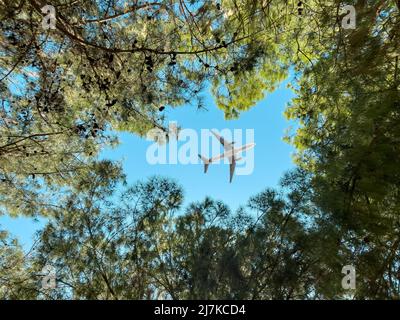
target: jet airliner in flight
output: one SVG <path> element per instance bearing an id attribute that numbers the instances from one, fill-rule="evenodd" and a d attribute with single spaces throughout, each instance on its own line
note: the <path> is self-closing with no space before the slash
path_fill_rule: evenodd
<path id="1" fill-rule="evenodd" d="M 237 161 L 242 159 L 241 158 L 236 155 L 247 150 L 253 149 L 256 143 L 251 143 L 240 147 L 234 148 L 234 142 L 227 142 L 224 138 L 220 136 L 216 133 L 214 131 L 210 130 L 213 135 L 220 141 L 224 148 L 224 152 L 221 154 L 214 157 L 208 159 L 205 157 L 199 154 L 199 158 L 204 162 L 204 173 L 207 173 L 208 168 L 209 164 L 217 161 L 224 158 L 228 158 L 230 165 L 230 177 L 229 181 L 231 184 L 236 164 Z"/>

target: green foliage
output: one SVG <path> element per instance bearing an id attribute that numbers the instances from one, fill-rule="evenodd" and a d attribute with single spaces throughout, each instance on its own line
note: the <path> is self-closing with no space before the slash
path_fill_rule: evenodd
<path id="1" fill-rule="evenodd" d="M 119 192 L 114 182 L 105 185 L 103 179 L 91 178 L 93 183 L 79 190 L 71 191 L 63 200 L 46 227 L 40 232 L 38 244 L 26 261 L 27 266 L 20 271 L 38 275 L 46 264 L 56 267 L 57 287 L 50 291 L 44 291 L 28 276 L 26 281 L 31 281 L 29 291 L 26 284 L 14 287 L 24 293 L 7 294 L 5 298 L 24 298 L 29 292 L 33 298 L 74 299 L 153 299 L 162 298 L 185 299 L 303 299 L 341 297 L 340 280 L 340 267 L 345 257 L 335 242 L 338 235 L 326 221 L 318 220 L 312 201 L 313 196 L 305 181 L 311 180 L 305 172 L 299 171 L 286 175 L 281 187 L 288 189 L 287 194 L 268 189 L 249 200 L 249 204 L 232 214 L 226 204 L 207 198 L 201 202 L 188 205 L 185 211 L 181 213 L 183 198 L 181 188 L 171 180 L 155 177 Z M 20 249 L 9 252 L 6 261 L 22 254 Z M 7 277 L 3 286 L 9 289 L 13 280 Z M 326 268 L 325 263 L 331 263 L 336 269 Z M 76 185 L 84 184 L 85 178 Z M 2 252 L 8 249 L 4 246 Z"/>
<path id="2" fill-rule="evenodd" d="M 299 16 L 295 2 L 246 0 L 211 2 L 160 1 L 154 5 L 110 0 L 80 2 L 79 7 L 63 1 L 52 1 L 57 9 L 57 29 L 45 31 L 41 26 L 41 1 L 4 2 L 0 3 L 0 95 L 0 213 L 11 215 L 48 216 L 50 223 L 39 233 L 40 241 L 29 256 L 4 232 L 0 233 L 0 294 L 2 298 L 148 299 L 163 298 L 186 299 L 339 299 L 351 297 L 362 299 L 398 299 L 400 295 L 399 271 L 400 257 L 400 171 L 399 10 L 399 1 L 355 0 L 357 26 L 355 30 L 341 29 L 341 1 L 307 1 L 304 14 Z M 286 116 L 298 122 L 298 130 L 286 139 L 296 147 L 295 160 L 299 168 L 283 177 L 280 190 L 268 189 L 251 198 L 248 204 L 233 214 L 224 203 L 207 198 L 182 209 L 183 191 L 175 182 L 162 178 L 154 178 L 126 189 L 119 164 L 96 160 L 97 153 L 105 146 L 118 143 L 110 132 L 127 131 L 144 136 L 150 128 L 164 128 L 164 109 L 195 102 L 201 107 L 201 89 L 208 83 L 219 107 L 228 119 L 236 118 L 275 88 L 285 77 L 290 66 L 294 69 L 296 97 L 286 111 Z M 49 293 L 39 289 L 38 274 L 48 262 L 57 267 L 58 287 Z M 341 267 L 351 264 L 357 270 L 357 289 L 349 294 L 341 288 Z"/>
<path id="3" fill-rule="evenodd" d="M 241 111 L 247 110 L 263 97 L 265 89 L 271 91 L 284 77 L 289 61 L 279 57 L 281 50 L 267 30 L 271 29 L 279 12 L 286 6 L 285 1 L 278 1 L 272 11 L 269 4 L 252 0 L 211 2 L 207 0 L 194 3 L 165 0 L 154 3 L 107 0 L 95 1 L 80 1 L 76 4 L 61 0 L 51 2 L 56 10 L 56 29 L 43 29 L 42 22 L 46 15 L 41 12 L 43 2 L 37 0 L 20 2 L 4 1 L 0 4 L 0 92 L 1 96 L 0 121 L 0 207 L 2 213 L 13 215 L 48 215 L 47 210 L 39 205 L 46 202 L 48 188 L 62 188 L 77 178 L 103 147 L 117 142 L 110 132 L 126 131 L 145 136 L 148 130 L 156 127 L 164 130 L 164 107 L 173 108 L 188 103 L 197 103 L 201 108 L 201 90 L 206 83 L 211 83 L 218 105 L 225 113 L 227 118 L 236 118 Z"/>
<path id="4" fill-rule="evenodd" d="M 16 239 L 11 237 L 7 231 L 0 229 L 0 299 L 34 299 L 37 295 L 39 290 L 37 290 L 39 277 L 31 270 L 29 253 L 25 254 L 21 247 Z"/>
<path id="5" fill-rule="evenodd" d="M 297 147 L 296 163 L 313 174 L 311 184 L 315 193 L 315 204 L 322 210 L 324 223 L 337 230 L 338 243 L 343 247 L 343 261 L 356 267 L 358 280 L 356 298 L 399 298 L 398 274 L 400 217 L 399 212 L 399 175 L 400 151 L 398 142 L 400 137 L 399 114 L 400 97 L 399 78 L 399 9 L 395 2 L 373 1 L 357 1 L 357 28 L 338 37 L 326 45 L 326 54 L 304 71 L 298 84 L 297 95 L 286 113 L 288 117 L 300 120 L 300 127 L 294 136 L 288 139 Z"/>

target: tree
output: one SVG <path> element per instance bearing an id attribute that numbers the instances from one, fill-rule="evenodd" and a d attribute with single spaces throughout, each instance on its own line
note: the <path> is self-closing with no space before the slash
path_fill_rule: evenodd
<path id="1" fill-rule="evenodd" d="M 55 2 L 57 17 L 55 30 L 42 31 L 42 1 L 35 0 L 16 4 L 2 2 L 1 59 L 0 63 L 2 96 L 0 162 L 2 168 L 1 203 L 3 213 L 50 216 L 50 222 L 40 234 L 41 242 L 32 259 L 16 263 L 15 274 L 35 275 L 49 262 L 58 270 L 58 288 L 50 293 L 37 292 L 27 278 L 28 291 L 11 290 L 10 283 L 16 284 L 14 273 L 0 284 L 4 297 L 35 297 L 103 299 L 135 298 L 140 299 L 165 297 L 179 299 L 215 298 L 284 299 L 342 299 L 350 296 L 340 287 L 342 266 L 352 264 L 357 270 L 357 289 L 349 294 L 356 298 L 398 298 L 400 290 L 399 162 L 399 1 L 354 1 L 358 26 L 354 31 L 341 29 L 342 1 L 307 1 L 304 11 L 297 11 L 296 3 L 247 0 L 212 3 L 208 1 L 162 1 L 147 3 L 137 1 L 128 7 L 113 1 L 87 1 L 79 6 L 64 2 Z M 282 80 L 289 65 L 295 70 L 296 81 L 293 85 L 297 95 L 285 114 L 299 122 L 299 129 L 288 140 L 296 146 L 298 170 L 284 177 L 279 191 L 267 189 L 251 199 L 248 204 L 233 215 L 224 203 L 210 199 L 189 205 L 182 214 L 182 189 L 175 183 L 158 177 L 124 191 L 118 202 L 116 191 L 123 182 L 123 175 L 118 165 L 93 159 L 104 144 L 114 143 L 107 130 L 126 130 L 143 135 L 152 127 L 163 128 L 163 109 L 196 100 L 203 85 L 209 81 L 218 106 L 231 119 L 246 110 Z M 16 243 L 0 247 L 6 259 L 5 268 L 23 253 Z"/>
<path id="2" fill-rule="evenodd" d="M 47 209 L 40 206 L 50 189 L 61 188 L 79 176 L 103 147 L 118 142 L 111 132 L 127 131 L 143 135 L 156 126 L 164 131 L 164 109 L 195 102 L 202 109 L 201 90 L 206 83 L 211 82 L 218 104 L 225 112 L 227 118 L 234 118 L 261 99 L 266 89 L 271 91 L 284 76 L 288 64 L 282 63 L 276 64 L 281 49 L 267 31 L 275 22 L 276 16 L 286 4 L 281 0 L 272 11 L 270 4 L 252 0 L 211 2 L 201 1 L 162 0 L 153 2 L 104 0 L 98 1 L 52 1 L 55 11 L 55 20 L 49 19 L 49 13 L 41 9 L 48 4 L 41 0 L 13 2 L 1 1 L 0 64 L 0 85 L 1 99 L 0 122 L 0 158 L 1 174 L 0 201 L 3 213 L 15 215 L 22 214 L 28 215 L 47 214 Z M 49 27 L 54 22 L 55 29 Z"/>
<path id="3" fill-rule="evenodd" d="M 46 227 L 39 232 L 37 243 L 30 254 L 21 259 L 23 253 L 19 247 L 1 246 L 0 250 L 6 258 L 2 268 L 12 265 L 13 272 L 3 276 L 1 286 L 4 298 L 21 299 L 29 298 L 44 299 L 300 299 L 344 299 L 350 294 L 341 287 L 342 267 L 352 262 L 357 269 L 357 288 L 351 294 L 358 298 L 396 298 L 399 292 L 395 274 L 398 263 L 397 247 L 394 243 L 391 250 L 381 250 L 386 243 L 372 236 L 361 243 L 356 233 L 338 224 L 333 215 L 323 212 L 317 205 L 318 198 L 310 186 L 314 177 L 302 169 L 290 172 L 282 179 L 281 190 L 267 189 L 252 198 L 234 214 L 221 202 L 206 198 L 201 202 L 189 204 L 183 211 L 182 188 L 174 181 L 159 177 L 154 177 L 130 187 L 120 188 L 124 178 L 108 163 L 99 163 L 98 175 L 94 169 L 76 183 L 76 187 L 68 193 L 55 209 Z M 41 273 L 44 267 L 49 265 L 55 268 L 57 288 L 45 291 L 41 286 Z M 104 175 L 114 177 L 107 180 Z"/>
<path id="4" fill-rule="evenodd" d="M 34 299 L 40 291 L 38 285 L 37 280 L 41 278 L 32 272 L 31 272 L 30 267 L 31 257 L 29 256 L 32 251 L 33 253 L 34 247 L 31 252 L 25 253 L 16 239 L 11 237 L 8 232 L 4 230 L 0 230 L 0 299 Z"/>
<path id="5" fill-rule="evenodd" d="M 99 179 L 93 184 L 93 177 L 88 176 L 78 183 L 84 186 L 79 193 L 71 193 L 54 216 L 53 220 L 41 233 L 41 241 L 36 260 L 39 270 L 46 264 L 51 264 L 56 268 L 58 285 L 53 297 L 81 299 L 152 299 L 159 295 L 153 274 L 164 227 L 167 223 L 168 217 L 181 203 L 181 190 L 175 183 L 160 179 L 153 179 L 146 183 L 128 189 L 122 194 L 116 195 L 113 183 L 100 184 L 105 180 Z M 116 199 L 116 203 L 110 202 L 110 198 Z"/>
<path id="6" fill-rule="evenodd" d="M 298 119 L 301 125 L 291 140 L 297 149 L 297 164 L 313 174 L 312 185 L 316 196 L 315 203 L 325 213 L 324 222 L 337 230 L 338 242 L 345 254 L 344 261 L 355 266 L 359 280 L 356 298 L 398 298 L 399 292 L 398 270 L 399 240 L 399 154 L 398 142 L 400 133 L 398 108 L 400 100 L 398 71 L 399 49 L 399 7 L 397 2 L 373 1 L 356 1 L 357 27 L 354 31 L 342 31 L 337 37 L 335 42 L 327 43 L 325 54 L 306 69 L 300 79 L 296 98 L 287 112 L 289 118 Z"/>
<path id="7" fill-rule="evenodd" d="M 227 206 L 220 202 L 207 198 L 203 202 L 190 204 L 182 215 L 182 190 L 174 181 L 155 177 L 135 185 L 118 194 L 119 184 L 123 182 L 118 174 L 112 179 L 106 180 L 92 172 L 76 182 L 76 189 L 72 190 L 55 209 L 47 226 L 40 232 L 38 245 L 29 257 L 29 274 L 39 274 L 45 265 L 50 265 L 56 268 L 57 289 L 48 292 L 36 287 L 36 298 L 72 299 L 153 299 L 157 298 L 190 299 L 204 299 L 227 298 L 233 299 L 300 298 L 310 298 L 315 284 L 314 271 L 319 269 L 313 264 L 315 258 L 313 245 L 318 234 L 313 228 L 308 230 L 300 218 L 311 209 L 307 203 L 307 188 L 296 189 L 285 196 L 269 189 L 251 199 L 247 211 L 243 208 L 233 215 Z M 97 164 L 105 171 L 114 169 L 107 164 Z"/>

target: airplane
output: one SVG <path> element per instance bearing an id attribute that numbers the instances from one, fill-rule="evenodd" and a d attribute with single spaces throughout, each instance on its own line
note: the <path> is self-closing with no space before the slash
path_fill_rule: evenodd
<path id="1" fill-rule="evenodd" d="M 224 148 L 224 153 L 208 159 L 200 154 L 198 155 L 200 159 L 204 162 L 204 173 L 207 173 L 208 168 L 209 164 L 221 159 L 225 158 L 229 158 L 230 168 L 230 176 L 229 181 L 231 184 L 236 164 L 237 161 L 243 159 L 237 156 L 237 154 L 250 149 L 254 148 L 255 143 L 251 143 L 234 149 L 234 142 L 227 142 L 224 138 L 220 136 L 212 130 L 210 130 L 213 135 L 220 141 Z"/>

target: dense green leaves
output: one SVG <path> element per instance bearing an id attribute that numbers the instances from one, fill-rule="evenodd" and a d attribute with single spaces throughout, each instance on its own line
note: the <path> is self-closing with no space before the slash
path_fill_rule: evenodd
<path id="1" fill-rule="evenodd" d="M 357 29 L 330 42 L 325 55 L 304 71 L 298 85 L 297 96 L 287 111 L 287 117 L 300 120 L 300 127 L 291 139 L 297 149 L 296 162 L 313 174 L 312 183 L 316 204 L 324 213 L 324 220 L 337 230 L 338 238 L 349 261 L 359 269 L 357 298 L 399 298 L 399 277 L 398 273 L 400 216 L 399 207 L 399 157 L 400 153 L 398 141 L 400 136 L 399 117 L 400 90 L 399 85 L 399 7 L 397 2 L 357 1 Z"/>
<path id="2" fill-rule="evenodd" d="M 233 214 L 225 204 L 208 198 L 201 202 L 191 204 L 182 212 L 182 190 L 174 181 L 157 177 L 139 183 L 120 192 L 111 185 L 104 185 L 101 179 L 92 179 L 93 183 L 79 192 L 71 192 L 58 206 L 57 212 L 38 236 L 38 244 L 27 257 L 22 257 L 21 249 L 10 249 L 5 241 L 1 250 L 6 266 L 12 259 L 21 259 L 20 264 L 13 263 L 12 272 L 2 279 L 3 297 L 10 298 L 107 299 L 149 299 L 162 298 L 185 299 L 285 299 L 344 298 L 348 293 L 341 289 L 341 268 L 350 261 L 359 266 L 357 297 L 396 297 L 397 283 L 393 274 L 398 262 L 395 251 L 398 244 L 391 242 L 392 250 L 386 252 L 379 249 L 379 241 L 373 238 L 364 239 L 363 251 L 353 234 L 346 233 L 315 209 L 314 196 L 306 183 L 311 177 L 303 171 L 295 171 L 285 176 L 281 185 L 287 192 L 283 193 L 268 189 L 251 198 L 247 205 Z M 43 291 L 40 273 L 47 264 L 56 268 L 57 288 Z M 383 271 L 388 277 L 375 272 L 374 264 L 381 265 L 378 259 L 386 259 Z M 387 289 L 378 289 L 378 283 Z"/>
<path id="3" fill-rule="evenodd" d="M 164 297 L 177 299 L 226 298 L 293 298 L 306 297 L 311 283 L 311 275 L 307 270 L 312 262 L 309 251 L 311 244 L 307 239 L 309 233 L 300 222 L 298 209 L 305 201 L 291 194 L 296 200 L 287 200 L 270 189 L 251 199 L 248 206 L 249 212 L 243 208 L 234 216 L 223 203 L 209 199 L 189 205 L 183 214 L 179 213 L 183 201 L 182 190 L 175 182 L 161 178 L 154 178 L 136 185 L 119 194 L 106 191 L 109 186 L 104 186 L 101 179 L 92 179 L 89 189 L 73 192 L 59 203 L 57 212 L 40 234 L 40 241 L 29 262 L 38 273 L 49 263 L 57 269 L 57 288 L 46 295 L 54 298 L 97 299 L 139 299 Z M 43 297 L 39 286 L 37 298 Z M 117 200 L 110 203 L 109 196 Z M 109 194 L 105 198 L 103 191 Z"/>
<path id="4" fill-rule="evenodd" d="M 399 1 L 350 0 L 356 10 L 356 30 L 341 28 L 343 1 L 307 1 L 299 14 L 296 1 L 186 1 L 128 2 L 111 0 L 66 2 L 53 0 L 57 14 L 56 29 L 44 30 L 41 25 L 43 0 L 19 2 L 1 1 L 0 64 L 0 213 L 9 215 L 48 216 L 49 222 L 39 235 L 39 241 L 29 257 L 5 231 L 0 234 L 0 295 L 5 298 L 145 299 L 163 298 L 186 299 L 253 299 L 400 298 L 400 196 L 400 149 Z M 292 86 L 297 94 L 286 110 L 286 116 L 298 122 L 297 130 L 286 139 L 296 147 L 295 160 L 299 168 L 284 176 L 279 190 L 266 190 L 250 199 L 248 204 L 232 214 L 226 204 L 208 198 L 182 209 L 183 191 L 175 182 L 161 178 L 154 178 L 129 188 L 124 185 L 124 177 L 118 164 L 95 160 L 103 146 L 117 144 L 112 132 L 127 131 L 143 135 L 154 126 L 163 129 L 166 110 L 189 103 L 202 107 L 201 90 L 209 84 L 217 105 L 228 119 L 236 118 L 275 88 L 287 75 L 290 67 L 295 77 Z M 58 289 L 48 292 L 40 289 L 40 272 L 46 264 L 55 265 L 57 272 Z M 352 264 L 357 270 L 357 289 L 348 293 L 341 288 L 341 267 Z"/>
<path id="5" fill-rule="evenodd" d="M 164 109 L 177 107 L 189 102 L 203 108 L 201 91 L 205 84 L 211 83 L 219 107 L 223 109 L 227 118 L 236 118 L 241 111 L 247 110 L 263 97 L 265 89 L 271 91 L 284 77 L 289 62 L 279 57 L 280 47 L 274 43 L 274 38 L 268 31 L 281 8 L 286 6 L 284 1 L 277 2 L 277 7 L 269 12 L 269 4 L 250 0 L 213 2 L 208 0 L 193 2 L 162 0 L 156 2 L 103 0 L 99 1 L 51 1 L 56 10 L 55 29 L 45 29 L 41 23 L 47 19 L 41 8 L 47 3 L 36 0 L 19 2 L 5 1 L 0 2 L 0 92 L 1 96 L 0 125 L 0 160 L 1 172 L 0 201 L 3 212 L 14 215 L 28 215 L 47 214 L 45 209 L 37 208 L 36 204 L 44 202 L 42 198 L 48 187 L 61 187 L 75 180 L 104 146 L 118 142 L 109 132 L 128 131 L 144 136 L 151 129 L 157 127 L 164 130 Z"/>

